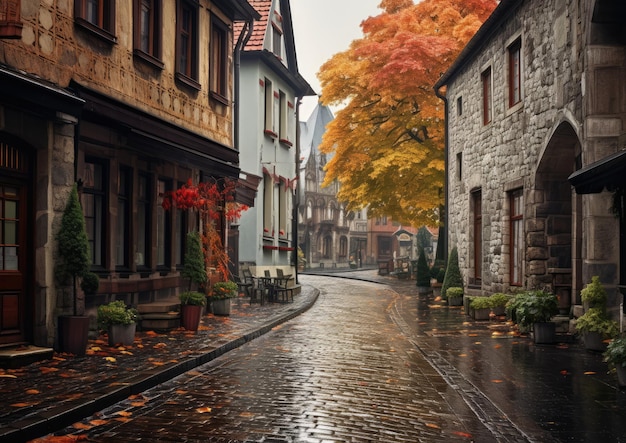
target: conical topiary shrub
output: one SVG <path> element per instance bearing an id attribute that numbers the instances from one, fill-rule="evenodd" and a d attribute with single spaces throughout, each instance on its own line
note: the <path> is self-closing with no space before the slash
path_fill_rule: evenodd
<path id="1" fill-rule="evenodd" d="M 416 273 L 417 271 L 416 281 L 417 279 L 416 286 L 421 287 L 431 287 L 430 280 L 431 279 L 430 272 L 423 247 L 420 251 L 418 258 L 417 265 Z"/>
<path id="2" fill-rule="evenodd" d="M 205 262 L 199 233 L 196 231 L 190 231 L 187 235 L 186 249 L 184 259 L 184 267 L 181 273 L 181 276 L 189 280 L 189 286 L 188 290 L 191 291 L 193 283 L 200 285 L 206 284 L 208 280 L 207 273 L 205 267 Z"/>
<path id="3" fill-rule="evenodd" d="M 76 183 L 72 189 L 66 208 L 62 217 L 60 229 L 56 237 L 58 244 L 59 260 L 56 265 L 56 277 L 61 284 L 66 284 L 71 277 L 73 296 L 73 303 L 74 315 L 78 315 L 77 284 L 77 279 L 89 272 L 91 260 L 89 253 L 89 244 L 85 226 L 85 222 L 78 196 Z"/>
<path id="4" fill-rule="evenodd" d="M 441 293 L 443 298 L 446 298 L 446 290 L 451 287 L 458 287 L 463 288 L 463 279 L 460 270 L 458 260 L 458 252 L 455 246 L 451 251 L 448 261 L 446 271 L 442 285 L 442 289 Z"/>

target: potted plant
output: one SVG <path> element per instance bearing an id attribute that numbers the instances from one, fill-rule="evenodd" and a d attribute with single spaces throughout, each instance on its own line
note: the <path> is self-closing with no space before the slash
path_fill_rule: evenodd
<path id="1" fill-rule="evenodd" d="M 73 302 L 73 315 L 61 315 L 58 319 L 58 343 L 60 351 L 81 356 L 85 355 L 87 345 L 89 329 L 89 317 L 84 315 L 84 299 L 79 299 L 77 283 L 79 279 L 89 272 L 91 262 L 89 252 L 89 247 L 84 218 L 78 196 L 77 185 L 74 184 L 61 220 L 61 225 L 56 238 L 58 245 L 58 259 L 55 274 L 59 283 L 64 286 L 71 282 Z"/>
<path id="2" fill-rule="evenodd" d="M 608 318 L 602 308 L 594 307 L 588 310 L 580 317 L 576 321 L 576 330 L 582 334 L 585 348 L 594 351 L 604 351 L 606 348 L 606 340 L 616 337 L 619 333 L 619 327 L 617 322 Z"/>
<path id="3" fill-rule="evenodd" d="M 118 344 L 125 345 L 130 345 L 133 343 L 136 329 L 137 311 L 133 308 L 129 308 L 122 300 L 117 300 L 104 305 L 100 305 L 97 310 L 97 319 L 98 327 L 102 330 L 106 330 L 108 334 L 108 342 L 110 346 L 114 346 Z"/>
<path id="4" fill-rule="evenodd" d="M 238 295 L 238 287 L 236 283 L 232 281 L 224 281 L 222 282 L 218 282 L 213 285 L 213 289 L 211 297 L 214 315 L 230 315 L 231 309 L 231 299 Z"/>
<path id="5" fill-rule="evenodd" d="M 523 330 L 533 330 L 535 343 L 554 343 L 556 340 L 556 324 L 550 321 L 552 317 L 558 313 L 558 301 L 556 295 L 540 290 L 531 290 L 516 295 L 509 309 L 514 309 L 512 316 L 518 324 Z"/>
<path id="6" fill-rule="evenodd" d="M 494 315 L 499 316 L 505 315 L 505 308 L 507 304 L 511 298 L 511 296 L 503 293 L 493 293 L 489 298 L 491 303 L 491 307 Z"/>
<path id="7" fill-rule="evenodd" d="M 433 295 L 436 297 L 441 296 L 441 291 L 443 280 L 445 276 L 445 261 L 440 259 L 436 259 L 433 265 L 430 270 L 431 279 L 435 280 L 431 285 L 433 289 Z"/>
<path id="8" fill-rule="evenodd" d="M 447 296 L 446 292 L 448 288 L 453 287 L 463 287 L 463 279 L 460 271 L 458 259 L 458 251 L 455 246 L 451 251 L 448 261 L 444 278 L 442 284 L 441 293 L 444 300 Z"/>
<path id="9" fill-rule="evenodd" d="M 420 252 L 418 257 L 416 273 L 416 284 L 419 293 L 426 293 L 431 292 L 431 282 L 430 269 L 429 269 L 424 250 L 423 248 L 420 248 Z"/>
<path id="10" fill-rule="evenodd" d="M 449 306 L 463 306 L 463 288 L 459 287 L 449 287 L 446 292 Z"/>
<path id="11" fill-rule="evenodd" d="M 585 311 L 590 308 L 600 308 L 604 309 L 606 304 L 607 299 L 607 295 L 605 290 L 598 276 L 593 276 L 591 282 L 586 285 L 581 291 L 581 299 L 583 302 Z"/>
<path id="12" fill-rule="evenodd" d="M 208 280 L 200 236 L 197 231 L 191 231 L 187 235 L 186 249 L 184 259 L 184 266 L 180 276 L 187 279 L 189 283 L 186 291 L 179 294 L 179 298 L 181 303 L 181 324 L 186 330 L 197 331 L 200 323 L 203 307 L 206 303 L 206 295 L 196 291 L 192 291 L 192 285 L 199 287 L 206 284 Z"/>
<path id="13" fill-rule="evenodd" d="M 581 298 L 585 307 L 586 311 L 583 315 L 576 320 L 576 330 L 582 334 L 584 345 L 587 350 L 598 351 L 604 351 L 606 348 L 606 340 L 617 337 L 619 330 L 617 322 L 608 318 L 606 314 L 606 305 L 607 297 L 606 292 L 598 276 L 593 276 L 591 281 L 581 292 Z"/>
<path id="14" fill-rule="evenodd" d="M 618 383 L 620 387 L 626 387 L 626 337 L 619 337 L 611 340 L 603 354 L 604 361 L 615 367 L 617 373 Z"/>
<path id="15" fill-rule="evenodd" d="M 186 330 L 197 331 L 201 320 L 203 308 L 206 304 L 206 295 L 197 291 L 184 291 L 179 294 L 179 298 L 181 305 L 181 324 Z"/>
<path id="16" fill-rule="evenodd" d="M 478 297 L 473 297 L 470 304 L 470 308 L 473 313 L 473 318 L 476 320 L 489 320 L 489 316 L 491 312 L 491 301 L 489 297 L 483 296 Z M 448 291 L 453 288 L 449 288 Z"/>

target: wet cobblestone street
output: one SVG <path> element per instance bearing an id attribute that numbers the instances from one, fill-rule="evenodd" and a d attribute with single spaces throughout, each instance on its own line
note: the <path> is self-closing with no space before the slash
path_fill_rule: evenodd
<path id="1" fill-rule="evenodd" d="M 284 442 L 361 441 L 407 442 L 426 441 L 496 441 L 459 395 L 425 360 L 389 317 L 387 311 L 399 295 L 381 285 L 316 277 L 306 277 L 322 291 L 316 305 L 307 312 L 260 338 L 208 364 L 132 399 L 120 403 L 66 430 L 71 433 L 88 435 L 90 441 L 261 441 Z"/>
<path id="2" fill-rule="evenodd" d="M 47 437 L 64 437 L 99 442 L 161 441 L 166 442 L 412 442 L 581 442 L 626 442 L 626 391 L 618 389 L 600 354 L 587 352 L 576 342 L 536 346 L 529 337 L 520 335 L 511 324 L 495 321 L 475 322 L 465 315 L 462 308 L 439 304 L 431 295 L 419 295 L 413 282 L 377 276 L 369 270 L 331 277 L 303 275 L 300 282 L 321 292 L 313 307 L 298 316 L 273 328 L 270 332 L 176 378 L 120 402 Z M 276 305 L 267 309 L 288 308 Z"/>

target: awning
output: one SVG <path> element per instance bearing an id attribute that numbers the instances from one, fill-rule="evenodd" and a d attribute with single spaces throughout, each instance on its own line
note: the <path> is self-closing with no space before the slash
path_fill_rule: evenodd
<path id="1" fill-rule="evenodd" d="M 575 187 L 576 193 L 581 194 L 597 193 L 602 192 L 605 188 L 611 191 L 619 188 L 626 189 L 626 151 L 619 151 L 598 161 L 584 167 L 570 175 L 568 179 L 571 184 Z"/>

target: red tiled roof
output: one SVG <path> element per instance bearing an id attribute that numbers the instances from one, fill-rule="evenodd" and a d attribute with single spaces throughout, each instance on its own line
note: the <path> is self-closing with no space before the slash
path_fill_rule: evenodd
<path id="1" fill-rule="evenodd" d="M 255 21 L 252 35 L 249 40 L 244 49 L 250 51 L 262 50 L 271 10 L 272 2 L 271 0 L 248 0 L 249 3 L 258 11 L 261 16 L 261 19 Z M 234 26 L 234 39 L 237 41 L 243 28 L 243 23 L 237 22 Z"/>

